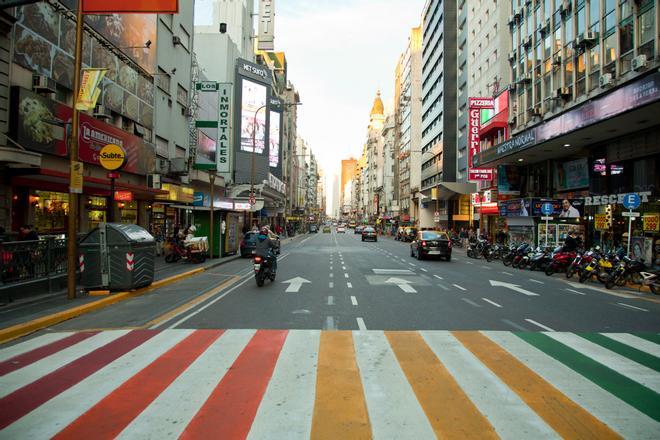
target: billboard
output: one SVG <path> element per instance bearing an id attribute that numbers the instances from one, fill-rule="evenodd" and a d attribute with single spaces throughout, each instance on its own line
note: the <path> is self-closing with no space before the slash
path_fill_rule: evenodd
<path id="1" fill-rule="evenodd" d="M 266 132 L 266 112 L 264 107 L 267 101 L 267 88 L 266 86 L 244 78 L 242 82 L 241 117 L 241 140 L 240 147 L 241 151 L 252 152 L 259 154 L 263 154 L 265 148 Z"/>
<path id="2" fill-rule="evenodd" d="M 198 133 L 197 156 L 205 159 L 205 162 L 216 163 L 216 158 L 217 144 L 215 140 L 200 130 Z"/>
<path id="3" fill-rule="evenodd" d="M 281 113 L 274 111 L 270 111 L 269 141 L 269 166 L 273 168 L 277 168 L 279 164 L 280 160 L 280 129 Z"/>
<path id="4" fill-rule="evenodd" d="M 554 185 L 558 191 L 563 191 L 581 188 L 585 188 L 589 186 L 589 166 L 587 157 L 575 160 L 564 162 L 555 162 Z"/>
<path id="5" fill-rule="evenodd" d="M 484 180 L 488 181 L 493 179 L 493 169 L 478 169 L 473 167 L 473 159 L 480 151 L 480 135 L 479 133 L 481 121 L 481 109 L 494 108 L 494 98 L 477 98 L 469 97 L 468 122 L 468 141 L 469 145 L 468 152 L 468 180 Z"/>

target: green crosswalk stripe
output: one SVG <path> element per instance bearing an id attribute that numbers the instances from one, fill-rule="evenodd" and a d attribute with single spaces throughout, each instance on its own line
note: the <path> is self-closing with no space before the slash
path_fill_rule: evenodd
<path id="1" fill-rule="evenodd" d="M 660 344 L 660 334 L 654 333 L 630 333 L 630 334 L 657 344 Z"/>
<path id="2" fill-rule="evenodd" d="M 514 333 L 520 338 L 562 363 L 602 388 L 660 423 L 660 394 L 597 362 L 577 351 L 541 333 Z"/>
<path id="3" fill-rule="evenodd" d="M 660 358 L 652 355 L 600 334 L 590 333 L 578 333 L 578 335 L 609 350 L 621 355 L 631 360 L 654 370 L 660 373 Z"/>

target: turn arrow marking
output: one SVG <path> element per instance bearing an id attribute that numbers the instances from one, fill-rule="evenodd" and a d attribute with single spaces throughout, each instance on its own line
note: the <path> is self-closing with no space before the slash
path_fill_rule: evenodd
<path id="1" fill-rule="evenodd" d="M 286 292 L 292 292 L 297 293 L 300 289 L 304 283 L 311 283 L 310 281 L 300 277 L 296 277 L 286 281 L 281 282 L 284 284 L 289 284 L 289 285 L 285 291 Z"/>
<path id="2" fill-rule="evenodd" d="M 539 294 L 532 292 L 522 288 L 518 285 L 517 285 L 510 283 L 503 282 L 491 280 L 489 280 L 492 287 L 504 287 L 520 293 L 522 293 L 528 296 L 539 296 Z"/>
<path id="3" fill-rule="evenodd" d="M 417 291 L 413 287 L 409 285 L 410 282 L 406 280 L 398 278 L 390 278 L 385 282 L 388 284 L 396 284 L 402 290 L 407 293 L 416 293 Z"/>

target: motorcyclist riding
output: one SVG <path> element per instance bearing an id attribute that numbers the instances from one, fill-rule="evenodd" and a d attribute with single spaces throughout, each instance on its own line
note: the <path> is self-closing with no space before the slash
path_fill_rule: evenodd
<path id="1" fill-rule="evenodd" d="M 269 235 L 269 231 L 267 227 L 262 227 L 258 233 L 257 238 L 255 252 L 256 255 L 260 256 L 268 261 L 274 273 L 276 273 L 277 269 L 277 259 L 275 255 L 275 251 L 276 245 L 274 241 L 270 239 Z"/>

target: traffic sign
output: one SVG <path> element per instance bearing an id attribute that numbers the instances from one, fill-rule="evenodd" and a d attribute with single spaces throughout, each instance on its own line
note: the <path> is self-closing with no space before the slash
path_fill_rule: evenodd
<path id="1" fill-rule="evenodd" d="M 624 207 L 628 209 L 636 209 L 641 204 L 641 200 L 638 194 L 634 193 L 629 193 L 624 196 L 623 203 Z"/>
<path id="2" fill-rule="evenodd" d="M 548 216 L 553 213 L 554 209 L 553 204 L 548 202 L 542 204 L 541 209 L 542 214 Z"/>
<path id="3" fill-rule="evenodd" d="M 622 216 L 627 217 L 634 217 L 636 218 L 641 216 L 640 212 L 634 212 L 630 211 L 628 212 L 624 212 L 623 211 Z"/>

